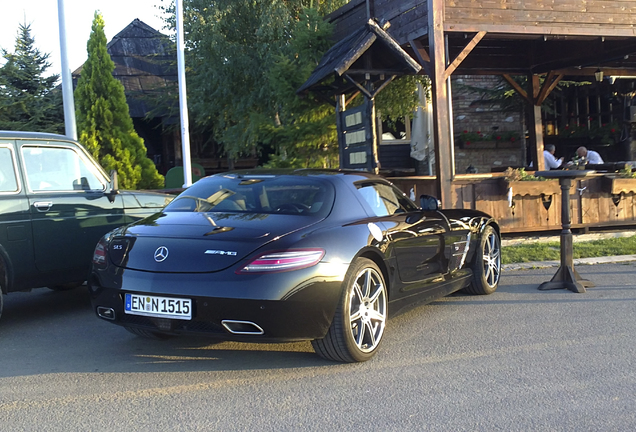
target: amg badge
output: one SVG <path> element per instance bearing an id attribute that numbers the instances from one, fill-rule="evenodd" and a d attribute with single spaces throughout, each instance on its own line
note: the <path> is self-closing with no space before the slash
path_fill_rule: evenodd
<path id="1" fill-rule="evenodd" d="M 238 252 L 232 251 L 212 250 L 206 250 L 204 254 L 219 255 L 236 256 Z"/>

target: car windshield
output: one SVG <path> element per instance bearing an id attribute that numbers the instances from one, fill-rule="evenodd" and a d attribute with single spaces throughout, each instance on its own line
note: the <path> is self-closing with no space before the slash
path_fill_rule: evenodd
<path id="1" fill-rule="evenodd" d="M 229 176 L 219 175 L 201 179 L 174 199 L 163 211 L 170 212 L 231 212 L 254 213 L 275 213 L 291 215 L 299 215 L 323 217 L 329 213 L 333 205 L 335 193 L 332 184 L 315 178 L 295 176 Z"/>

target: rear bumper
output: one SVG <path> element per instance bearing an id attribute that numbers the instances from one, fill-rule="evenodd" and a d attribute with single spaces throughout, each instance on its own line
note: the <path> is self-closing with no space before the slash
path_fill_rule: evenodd
<path id="1" fill-rule="evenodd" d="M 108 317 L 108 322 L 124 326 L 135 327 L 172 334 L 203 334 L 228 340 L 247 341 L 276 341 L 309 340 L 324 337 L 329 328 L 342 292 L 340 278 L 318 276 L 316 267 L 292 272 L 263 275 L 240 275 L 219 273 L 213 274 L 158 274 L 127 270 L 115 277 L 104 272 L 93 272 L 89 285 L 93 309 L 106 308 L 113 311 L 112 317 Z M 124 296 L 125 292 L 192 299 L 192 320 L 157 318 L 134 315 L 124 313 Z M 223 321 L 254 323 L 246 325 L 223 325 Z M 247 334 L 236 334 L 237 326 L 240 333 L 247 329 Z"/>

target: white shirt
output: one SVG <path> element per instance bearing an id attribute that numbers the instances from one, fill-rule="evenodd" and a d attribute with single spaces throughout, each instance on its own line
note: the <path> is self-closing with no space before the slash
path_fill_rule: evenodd
<path id="1" fill-rule="evenodd" d="M 545 163 L 545 168 L 546 170 L 559 168 L 561 165 L 562 161 L 555 158 L 553 154 L 546 150 L 543 151 Z"/>
<path id="2" fill-rule="evenodd" d="M 603 164 L 604 162 L 602 158 L 598 152 L 592 150 L 588 150 L 587 153 L 586 157 L 587 163 L 592 164 Z"/>

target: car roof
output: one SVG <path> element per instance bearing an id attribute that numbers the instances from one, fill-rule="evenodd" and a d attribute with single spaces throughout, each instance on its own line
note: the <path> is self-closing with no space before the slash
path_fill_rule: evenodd
<path id="1" fill-rule="evenodd" d="M 51 141 L 55 140 L 60 141 L 74 141 L 74 140 L 66 136 L 50 133 L 33 132 L 19 131 L 12 131 L 0 130 L 0 139 L 15 139 L 38 140 L 44 140 Z"/>
<path id="2" fill-rule="evenodd" d="M 255 169 L 230 171 L 217 174 L 214 176 L 238 177 L 236 178 L 247 177 L 268 177 L 291 176 L 307 177 L 308 176 L 326 177 L 341 176 L 350 176 L 373 179 L 383 179 L 382 177 L 369 172 L 354 170 L 328 169 L 307 168 L 299 169 L 279 169 L 257 168 Z"/>

